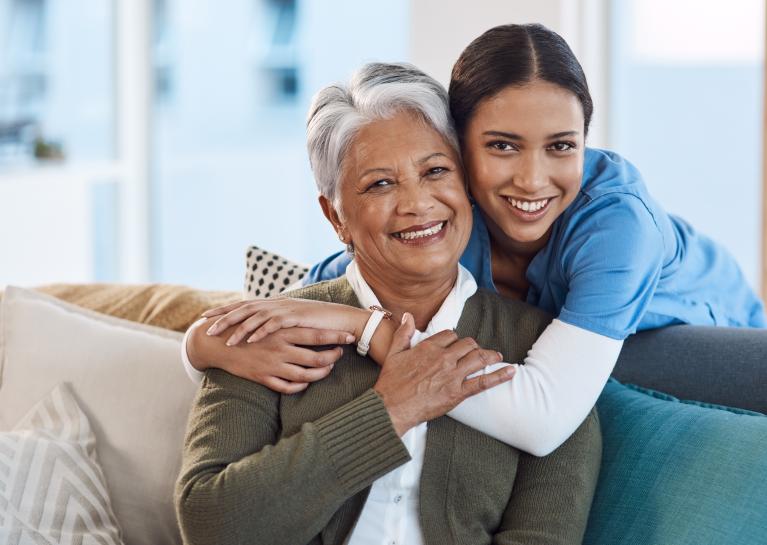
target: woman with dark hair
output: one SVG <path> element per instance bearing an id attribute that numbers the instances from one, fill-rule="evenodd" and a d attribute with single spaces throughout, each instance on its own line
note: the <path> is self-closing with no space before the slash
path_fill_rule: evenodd
<path id="1" fill-rule="evenodd" d="M 518 442 L 514 446 L 546 451 L 564 440 L 596 400 L 616 361 L 624 339 L 636 331 L 678 324 L 766 327 L 763 305 L 749 287 L 735 261 L 724 249 L 697 232 L 684 221 L 665 212 L 650 196 L 637 169 L 615 153 L 584 147 L 593 108 L 584 73 L 564 39 L 541 25 L 502 25 L 485 32 L 464 50 L 454 67 L 449 91 L 451 111 L 458 133 L 469 190 L 474 202 L 472 235 L 460 262 L 474 275 L 479 286 L 534 305 L 556 316 L 525 359 L 546 370 L 527 379 L 523 372 L 495 391 L 504 390 L 509 432 Z M 224 308 L 229 314 L 220 320 L 222 328 L 250 317 L 232 339 L 236 341 L 271 319 L 254 340 L 288 322 L 289 311 L 279 302 Z M 312 269 L 309 283 L 342 275 L 350 259 L 346 254 L 335 254 Z M 293 315 L 289 324 L 318 327 L 333 321 Z M 524 430 L 541 430 L 531 436 Z"/>

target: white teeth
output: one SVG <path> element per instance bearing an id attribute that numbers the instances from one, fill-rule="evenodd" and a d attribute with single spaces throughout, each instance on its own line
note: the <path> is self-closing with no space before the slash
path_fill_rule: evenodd
<path id="1" fill-rule="evenodd" d="M 521 210 L 528 212 L 535 212 L 541 209 L 547 205 L 549 199 L 545 199 L 537 201 L 521 201 L 514 199 L 507 199 L 513 206 Z"/>
<path id="2" fill-rule="evenodd" d="M 427 229 L 421 230 L 419 231 L 401 232 L 393 234 L 398 238 L 409 240 L 431 236 L 441 231 L 444 226 L 447 222 L 442 222 Z"/>

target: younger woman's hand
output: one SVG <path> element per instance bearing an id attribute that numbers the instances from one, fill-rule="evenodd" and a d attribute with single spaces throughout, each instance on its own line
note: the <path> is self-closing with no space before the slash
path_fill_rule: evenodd
<path id="1" fill-rule="evenodd" d="M 343 352 L 340 345 L 351 343 L 353 338 L 350 334 L 340 331 L 321 330 L 297 327 L 280 330 L 254 343 L 243 343 L 233 346 L 226 346 L 221 337 L 210 336 L 205 333 L 205 323 L 193 331 L 189 338 L 186 348 L 192 366 L 201 371 L 213 367 L 220 368 L 234 375 L 263 385 L 277 392 L 291 394 L 299 392 L 307 388 L 309 384 L 325 378 L 332 370 L 334 364 L 341 356 Z M 309 347 L 320 347 L 324 349 L 313 349 Z"/>
<path id="2" fill-rule="evenodd" d="M 257 342 L 282 329 L 297 327 L 339 331 L 344 331 L 355 337 L 360 334 L 370 315 L 369 311 L 344 305 L 310 300 L 287 298 L 242 301 L 208 311 L 202 314 L 210 320 L 215 319 L 207 331 L 208 335 L 218 335 L 232 326 L 238 325 L 227 339 L 226 344 L 231 347 L 238 344 L 247 337 L 247 343 Z M 353 338 L 348 342 L 355 342 Z"/>

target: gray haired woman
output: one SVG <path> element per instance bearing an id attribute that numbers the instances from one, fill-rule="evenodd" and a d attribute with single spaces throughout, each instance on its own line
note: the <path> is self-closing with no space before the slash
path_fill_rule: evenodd
<path id="1" fill-rule="evenodd" d="M 309 115 L 309 149 L 323 211 L 342 241 L 353 246 L 355 256 L 344 277 L 293 292 L 293 299 L 270 302 L 271 308 L 287 305 L 312 327 L 354 332 L 358 352 L 345 351 L 327 377 L 294 394 L 281 394 L 218 369 L 227 358 L 259 358 L 265 339 L 228 347 L 221 336 L 207 336 L 198 328 L 190 333 L 186 347 L 193 364 L 207 368 L 190 419 L 176 499 L 182 533 L 187 544 L 267 543 L 272 544 L 401 544 L 497 543 L 575 544 L 581 542 L 598 472 L 602 442 L 593 410 L 569 439 L 548 456 L 534 457 L 480 431 L 481 423 L 513 419 L 488 402 L 492 388 L 512 379 L 514 369 L 500 360 L 519 361 L 552 318 L 529 306 L 480 289 L 458 262 L 471 234 L 471 211 L 444 88 L 426 75 L 409 65 L 373 64 L 363 67 L 347 86 L 328 86 L 316 96 Z M 328 319 L 327 304 L 336 304 L 332 323 L 311 323 Z"/>

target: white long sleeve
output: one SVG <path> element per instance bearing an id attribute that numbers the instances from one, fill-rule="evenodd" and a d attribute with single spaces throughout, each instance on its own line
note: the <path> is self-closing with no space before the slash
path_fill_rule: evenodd
<path id="1" fill-rule="evenodd" d="M 191 325 L 187 330 L 181 342 L 181 357 L 185 371 L 191 380 L 197 384 L 201 383 L 204 377 L 204 373 L 198 370 L 192 365 L 188 355 L 187 344 L 189 337 L 195 328 L 207 321 L 207 318 L 201 318 Z"/>
<path id="2" fill-rule="evenodd" d="M 554 319 L 528 352 L 524 365 L 515 364 L 516 374 L 510 381 L 467 399 L 447 414 L 462 423 L 489 435 L 505 443 L 537 456 L 547 455 L 564 442 L 584 420 L 594 405 L 617 361 L 623 342 Z M 501 363 L 483 369 L 486 374 L 509 364 Z"/>

